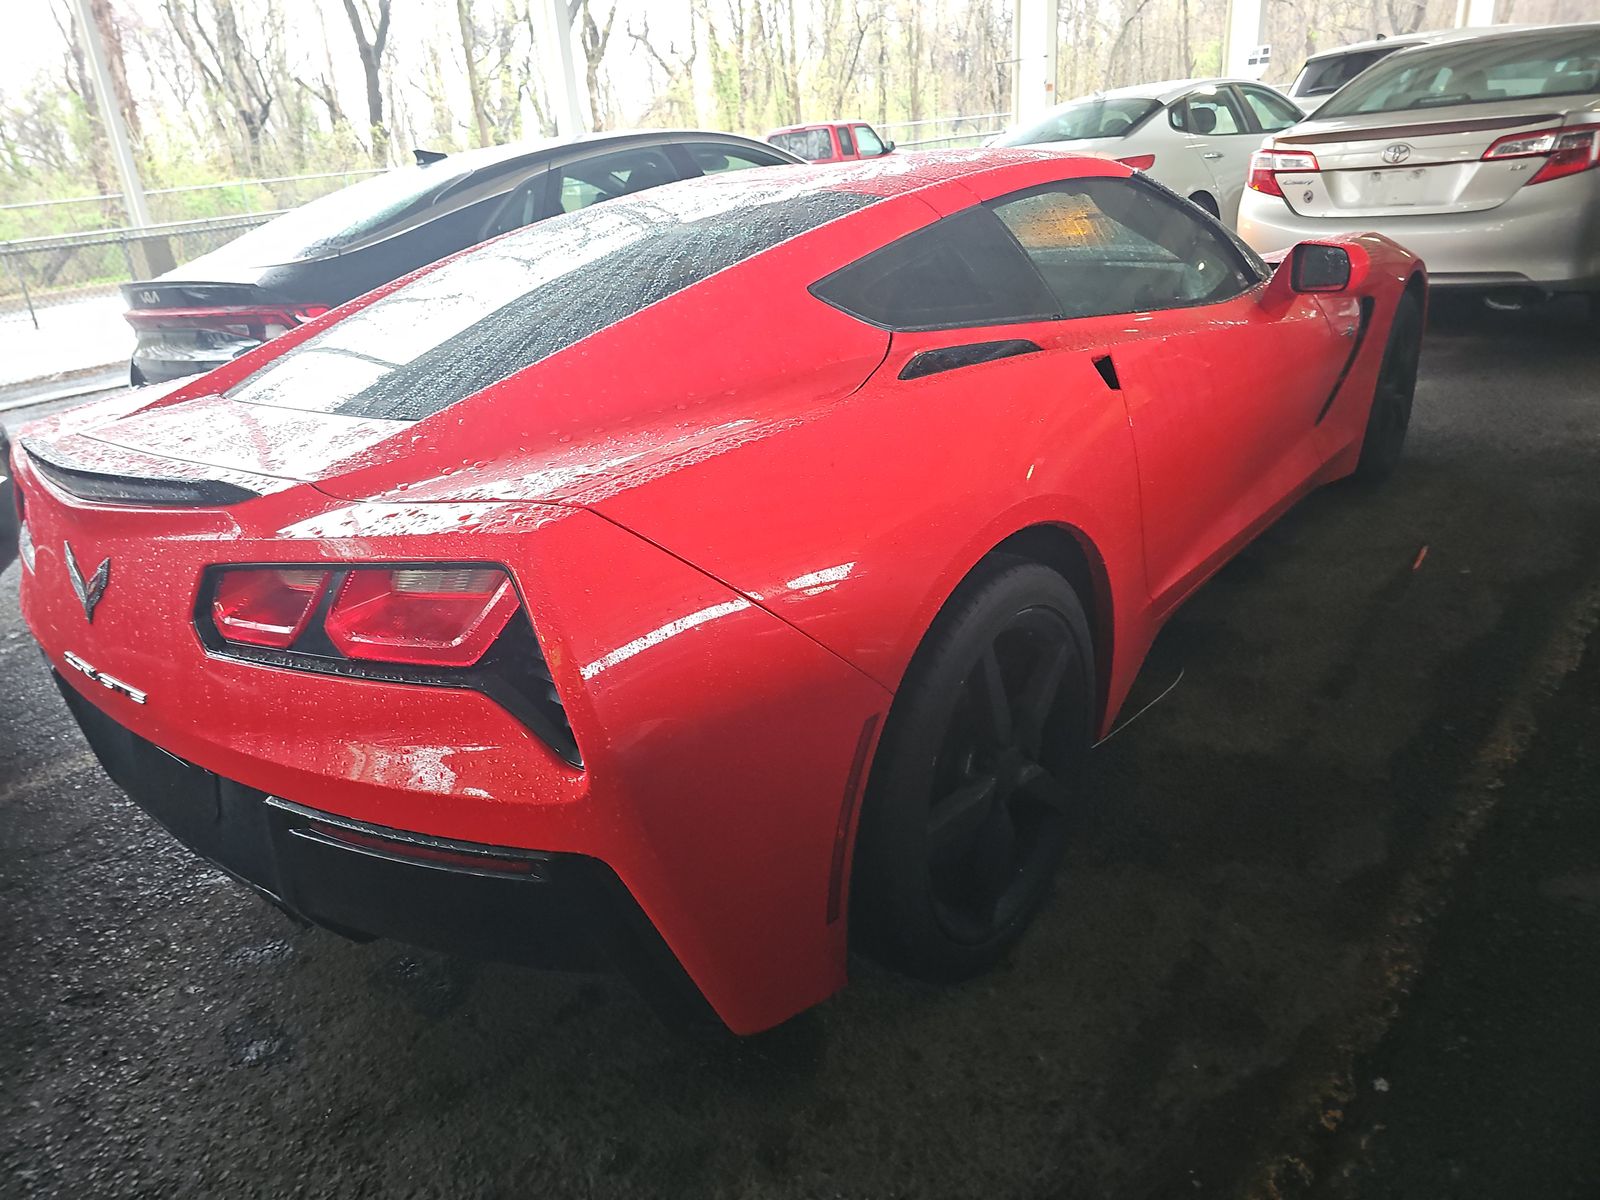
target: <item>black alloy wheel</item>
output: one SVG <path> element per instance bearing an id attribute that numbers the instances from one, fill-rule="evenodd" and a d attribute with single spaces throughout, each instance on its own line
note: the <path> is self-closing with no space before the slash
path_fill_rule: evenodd
<path id="1" fill-rule="evenodd" d="M 1359 478 L 1373 483 L 1385 481 L 1394 471 L 1400 459 L 1411 419 L 1421 348 L 1422 325 L 1420 304 L 1411 294 L 1402 297 L 1393 320 L 1380 369 L 1356 473 Z"/>
<path id="2" fill-rule="evenodd" d="M 901 687 L 873 769 L 857 850 L 854 911 L 871 948 L 892 964 L 927 978 L 959 978 L 989 967 L 1014 942 L 1045 898 L 1073 824 L 1077 776 L 1090 739 L 1095 697 L 1092 647 L 1086 617 L 1076 595 L 1060 574 L 1038 564 L 1005 559 L 996 570 L 962 587 L 936 623 Z"/>

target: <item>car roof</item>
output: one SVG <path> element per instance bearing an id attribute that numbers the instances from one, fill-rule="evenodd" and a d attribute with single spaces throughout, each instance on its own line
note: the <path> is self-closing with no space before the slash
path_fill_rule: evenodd
<path id="1" fill-rule="evenodd" d="M 1275 90 L 1272 86 L 1253 79 L 1234 77 L 1199 77 L 1193 78 L 1152 82 L 1102 90 L 1072 98 L 1053 107 L 1052 111 L 1081 103 L 1086 100 L 1115 99 L 1150 99 L 1168 103 L 1196 90 L 1225 85 L 1253 85 Z"/>
<path id="2" fill-rule="evenodd" d="M 866 125 L 871 123 L 862 118 L 841 118 L 833 120 L 814 122 L 785 126 L 773 129 L 766 136 L 770 138 L 778 134 L 794 132 L 801 132 L 813 129 L 825 129 L 839 126 Z"/>
<path id="3" fill-rule="evenodd" d="M 725 131 L 694 129 L 667 129 L 601 131 L 563 138 L 529 139 L 517 142 L 450 153 L 438 161 L 451 163 L 455 167 L 476 171 L 495 168 L 514 162 L 535 162 L 544 157 L 556 157 L 575 148 L 613 144 L 669 142 L 691 139 L 711 139 L 753 146 L 764 146 L 758 140 Z"/>
<path id="4" fill-rule="evenodd" d="M 1568 25 L 1509 24 L 1422 31 L 1362 41 L 1308 55 L 1305 61 L 1311 63 L 1340 56 L 1383 48 L 1399 50 L 1419 46 L 1507 35 L 1565 29 L 1580 29 L 1593 27 L 1596 23 L 1575 23 Z"/>

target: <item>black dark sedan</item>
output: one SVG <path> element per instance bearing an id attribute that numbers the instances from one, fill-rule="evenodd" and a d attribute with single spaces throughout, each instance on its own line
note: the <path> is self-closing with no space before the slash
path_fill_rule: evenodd
<path id="1" fill-rule="evenodd" d="M 124 285 L 128 320 L 138 336 L 130 373 L 133 384 L 164 381 L 208 370 L 337 305 L 475 243 L 544 218 L 681 179 L 730 170 L 797 163 L 802 160 L 764 143 L 724 133 L 689 131 L 652 131 L 590 135 L 579 139 L 522 144 L 443 155 L 419 153 L 419 165 L 376 176 L 297 208 L 158 278 Z"/>

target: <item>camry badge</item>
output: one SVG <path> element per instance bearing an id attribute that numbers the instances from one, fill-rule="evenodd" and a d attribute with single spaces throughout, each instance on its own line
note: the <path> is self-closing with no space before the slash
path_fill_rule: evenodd
<path id="1" fill-rule="evenodd" d="M 86 621 L 92 623 L 94 610 L 102 599 L 108 584 L 111 564 L 109 556 L 103 560 L 86 582 L 69 542 L 64 543 L 65 561 L 73 589 L 84 610 Z"/>
<path id="2" fill-rule="evenodd" d="M 1407 143 L 1394 143 L 1384 149 L 1381 156 L 1384 162 L 1393 165 L 1402 163 L 1408 159 L 1413 149 Z"/>

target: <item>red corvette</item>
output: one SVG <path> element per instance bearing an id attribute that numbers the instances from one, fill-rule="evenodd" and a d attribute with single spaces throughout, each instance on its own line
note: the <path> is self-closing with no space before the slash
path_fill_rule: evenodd
<path id="1" fill-rule="evenodd" d="M 1114 722 L 1158 626 L 1179 602 L 1299 496 L 1335 477 L 1390 472 L 1406 435 L 1427 285 L 1420 261 L 1377 235 L 1298 246 L 1273 270 L 1203 212 L 1109 160 L 981 150 L 707 177 L 599 205 L 507 235 L 348 304 L 209 374 L 163 390 L 146 388 L 26 427 L 15 449 L 26 618 L 108 774 L 181 840 L 294 915 L 342 932 L 562 966 L 612 961 L 741 1034 L 771 1027 L 845 983 L 847 933 L 905 970 L 960 977 L 995 961 L 1042 901 L 1063 843 L 1078 759 Z"/>

